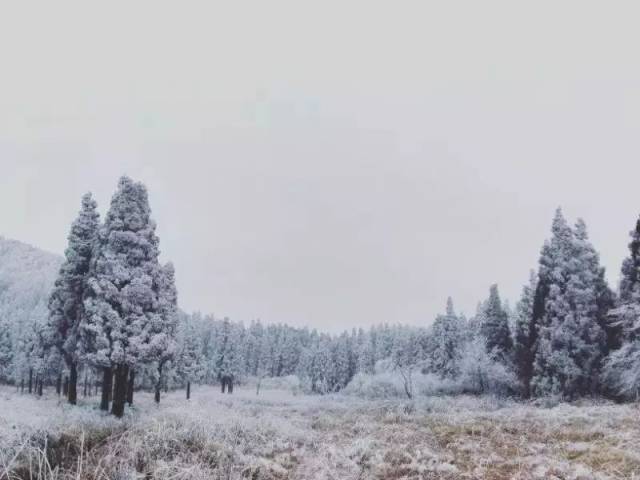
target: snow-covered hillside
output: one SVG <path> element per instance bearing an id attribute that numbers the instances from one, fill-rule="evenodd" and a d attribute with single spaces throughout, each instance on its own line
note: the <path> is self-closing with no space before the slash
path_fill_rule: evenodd
<path id="1" fill-rule="evenodd" d="M 62 257 L 39 249 L 27 244 L 0 236 L 0 316 L 18 318 L 40 318 L 46 314 L 46 301 L 62 261 Z"/>
<path id="2" fill-rule="evenodd" d="M 0 355 L 2 355 L 2 341 L 14 343 L 24 336 L 26 330 L 36 324 L 41 324 L 47 317 L 47 305 L 49 294 L 62 261 L 62 257 L 39 249 L 21 242 L 0 237 Z M 0 378 L 11 375 L 9 362 L 0 366 Z"/>

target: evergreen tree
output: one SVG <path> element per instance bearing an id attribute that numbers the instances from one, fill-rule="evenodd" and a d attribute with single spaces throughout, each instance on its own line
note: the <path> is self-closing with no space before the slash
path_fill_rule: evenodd
<path id="1" fill-rule="evenodd" d="M 509 327 L 509 321 L 507 313 L 503 309 L 500 298 L 497 285 L 493 284 L 490 289 L 490 295 L 484 309 L 483 322 L 480 326 L 480 333 L 484 338 L 487 352 L 493 359 L 507 362 L 512 352 L 513 344 Z"/>
<path id="2" fill-rule="evenodd" d="M 218 332 L 216 341 L 217 345 L 216 355 L 214 361 L 216 373 L 218 379 L 225 377 L 237 378 L 241 374 L 243 360 L 241 355 L 242 349 L 240 342 L 239 328 L 235 325 L 226 317 L 222 322 Z"/>
<path id="3" fill-rule="evenodd" d="M 619 395 L 625 397 L 632 398 L 640 396 L 640 219 L 638 219 L 635 230 L 630 233 L 631 241 L 628 246 L 630 253 L 622 264 L 618 303 L 608 316 L 612 320 L 609 324 L 614 332 L 615 341 L 613 349 L 619 344 L 619 348 L 613 350 L 606 361 L 603 372 L 603 377 L 608 387 Z"/>
<path id="4" fill-rule="evenodd" d="M 123 416 L 129 370 L 139 363 L 148 360 L 147 350 L 151 340 L 149 332 L 161 309 L 157 284 L 160 266 L 158 260 L 158 238 L 155 233 L 155 224 L 152 219 L 146 187 L 126 177 L 121 177 L 103 225 L 100 230 L 89 277 L 86 298 L 84 303 L 86 314 L 80 327 L 84 357 L 94 366 L 103 370 L 103 394 L 101 409 L 108 409 L 112 373 L 115 380 L 112 413 L 117 416 Z"/>
<path id="5" fill-rule="evenodd" d="M 43 340 L 47 348 L 52 347 L 56 348 L 63 359 L 69 371 L 68 396 L 69 403 L 75 404 L 77 400 L 78 359 L 78 336 L 80 323 L 84 315 L 83 300 L 92 258 L 92 253 L 96 243 L 99 225 L 99 215 L 97 211 L 97 204 L 89 192 L 82 197 L 82 205 L 78 216 L 72 224 L 70 233 L 68 237 L 68 247 L 65 253 L 65 261 L 61 267 L 49 301 L 49 315 Z"/>
<path id="6" fill-rule="evenodd" d="M 455 378 L 459 372 L 459 363 L 461 354 L 461 350 L 464 340 L 464 332 L 459 319 L 456 315 L 454 309 L 452 300 L 449 296 L 447 302 L 446 315 L 438 315 L 431 328 L 430 343 L 427 354 L 427 370 L 438 375 L 442 378 Z"/>
<path id="7" fill-rule="evenodd" d="M 514 357 L 516 373 L 522 389 L 522 394 L 526 399 L 530 396 L 529 387 L 533 372 L 533 362 L 535 354 L 535 346 L 537 335 L 533 320 L 534 299 L 537 288 L 538 279 L 533 269 L 530 274 L 530 279 L 528 284 L 523 287 L 521 297 L 516 308 L 516 319 L 514 337 Z"/>
<path id="8" fill-rule="evenodd" d="M 169 362 L 173 361 L 177 352 L 176 333 L 178 324 L 177 305 L 177 293 L 175 285 L 175 273 L 173 264 L 169 263 L 157 269 L 153 284 L 153 290 L 157 298 L 157 304 L 153 311 L 149 311 L 147 315 L 148 327 L 146 340 L 149 344 L 142 347 L 145 356 L 140 359 L 154 362 L 156 367 L 155 400 L 158 404 L 160 400 L 160 389 L 162 384 L 168 380 L 162 375 L 166 375 L 165 367 Z M 129 369 L 134 369 L 132 364 Z"/>
<path id="9" fill-rule="evenodd" d="M 571 397 L 595 391 L 598 385 L 592 380 L 597 377 L 605 345 L 605 336 L 600 324 L 597 294 L 601 271 L 597 254 L 589 242 L 584 222 L 579 221 L 573 231 L 567 224 L 559 210 L 552 227 L 553 237 L 547 250 L 547 260 L 540 268 L 548 270 L 548 292 L 541 324 L 535 358 L 533 384 L 537 394 L 553 393 Z"/>
<path id="10" fill-rule="evenodd" d="M 190 399 L 191 387 L 191 382 L 199 381 L 203 373 L 202 361 L 201 357 L 202 353 L 202 343 L 198 335 L 198 332 L 194 325 L 187 318 L 185 322 L 182 326 L 180 349 L 178 359 L 178 373 L 183 382 L 186 383 L 186 394 L 187 400 Z"/>

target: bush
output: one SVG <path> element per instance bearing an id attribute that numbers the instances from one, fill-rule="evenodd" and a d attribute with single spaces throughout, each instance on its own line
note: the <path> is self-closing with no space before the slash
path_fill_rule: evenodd
<path id="1" fill-rule="evenodd" d="M 402 398 L 406 398 L 402 376 L 396 372 L 385 372 L 372 375 L 359 373 L 355 375 L 351 382 L 341 391 L 345 394 L 373 400 L 382 399 Z M 414 372 L 412 376 L 413 390 L 417 396 L 432 396 L 454 394 L 462 393 L 462 388 L 458 383 L 451 380 L 441 379 L 437 376 L 432 374 L 425 374 Z"/>
<path id="2" fill-rule="evenodd" d="M 497 361 L 493 360 L 486 350 L 484 341 L 480 340 L 475 340 L 468 343 L 464 348 L 460 364 L 461 372 L 459 380 L 461 387 L 465 393 L 482 394 L 488 393 L 500 396 L 512 395 L 518 391 L 518 382 L 515 373 L 506 365 Z"/>

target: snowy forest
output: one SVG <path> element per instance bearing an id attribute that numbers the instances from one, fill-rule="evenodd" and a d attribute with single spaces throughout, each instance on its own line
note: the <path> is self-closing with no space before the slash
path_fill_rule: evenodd
<path id="1" fill-rule="evenodd" d="M 52 389 L 75 405 L 80 397 L 95 397 L 101 408 L 120 418 L 138 390 L 152 392 L 157 403 L 165 392 L 184 389 L 187 400 L 196 385 L 220 385 L 232 394 L 234 385 L 253 385 L 258 396 L 262 380 L 279 378 L 293 383 L 302 392 L 320 395 L 342 391 L 365 396 L 385 395 L 385 390 L 399 384 L 408 400 L 423 394 L 490 394 L 521 399 L 554 396 L 568 401 L 586 397 L 606 397 L 617 400 L 635 399 L 640 392 L 640 220 L 636 223 L 621 271 L 621 281 L 615 292 L 607 283 L 595 246 L 590 242 L 585 222 L 579 218 L 572 227 L 559 208 L 552 219 L 550 236 L 541 249 L 538 265 L 531 272 L 514 307 L 501 297 L 498 285 L 490 285 L 472 317 L 457 313 L 453 299 L 443 299 L 443 313 L 423 326 L 382 325 L 335 334 L 281 324 L 243 323 L 199 313 L 185 313 L 179 309 L 173 265 L 159 263 L 160 247 L 145 185 L 122 176 L 103 221 L 91 194 L 83 195 L 79 212 L 69 231 L 68 246 L 63 259 L 3 239 L 1 244 L 0 323 L 0 382 L 12 385 L 22 393 L 43 396 L 43 390 Z"/>

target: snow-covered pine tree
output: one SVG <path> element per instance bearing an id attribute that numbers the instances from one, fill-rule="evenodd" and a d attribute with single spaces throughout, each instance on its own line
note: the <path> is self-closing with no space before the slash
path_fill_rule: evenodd
<path id="1" fill-rule="evenodd" d="M 182 322 L 180 338 L 181 339 L 177 365 L 178 374 L 186 385 L 186 397 L 189 401 L 191 390 L 191 383 L 199 381 L 203 373 L 202 360 L 202 343 L 195 326 L 191 323 L 189 318 Z"/>
<path id="2" fill-rule="evenodd" d="M 375 353 L 375 339 L 376 331 L 372 326 L 367 334 L 362 331 L 362 338 L 358 343 L 358 362 L 357 371 L 367 374 L 373 374 L 375 371 L 376 354 Z"/>
<path id="3" fill-rule="evenodd" d="M 61 267 L 48 303 L 49 313 L 43 336 L 46 348 L 55 348 L 64 360 L 69 373 L 68 390 L 68 402 L 76 405 L 77 397 L 78 363 L 79 359 L 78 344 L 79 325 L 84 314 L 83 301 L 92 258 L 92 253 L 96 244 L 99 226 L 99 216 L 96 202 L 88 192 L 82 198 L 81 209 L 77 217 L 72 224 L 68 239 L 68 246 L 65 252 L 65 260 Z"/>
<path id="4" fill-rule="evenodd" d="M 447 301 L 446 315 L 438 315 L 431 328 L 430 337 L 430 343 L 427 355 L 427 370 L 438 375 L 442 378 L 453 378 L 457 376 L 459 372 L 459 364 L 462 345 L 464 341 L 464 332 L 459 319 L 455 313 L 451 296 Z"/>
<path id="5" fill-rule="evenodd" d="M 239 342 L 239 329 L 229 319 L 225 317 L 218 331 L 216 340 L 217 348 L 214 362 L 217 378 L 222 382 L 223 390 L 228 384 L 230 387 L 230 394 L 233 390 L 233 382 L 238 378 L 241 371 L 241 366 L 243 362 L 242 355 L 242 347 Z"/>
<path id="6" fill-rule="evenodd" d="M 586 224 L 581 218 L 577 220 L 574 230 L 574 238 L 572 260 L 572 273 L 568 286 L 568 292 L 580 333 L 581 338 L 584 343 L 579 351 L 574 353 L 577 364 L 581 365 L 584 375 L 583 383 L 578 389 L 578 394 L 593 393 L 600 391 L 599 379 L 603 360 L 608 353 L 607 335 L 605 329 L 607 325 L 607 313 L 613 306 L 613 295 L 605 280 L 605 270 L 600 264 L 599 255 L 589 240 Z"/>
<path id="7" fill-rule="evenodd" d="M 348 384 L 352 377 L 352 374 L 350 366 L 350 355 L 351 357 L 349 337 L 347 333 L 343 332 L 339 337 L 332 342 L 332 352 L 333 374 L 331 380 L 332 390 L 337 391 L 343 388 Z"/>
<path id="8" fill-rule="evenodd" d="M 480 332 L 484 338 L 487 352 L 493 359 L 504 363 L 508 363 L 512 354 L 513 344 L 509 327 L 509 321 L 508 316 L 502 306 L 498 290 L 498 286 L 495 284 L 490 287 L 490 295 L 485 305 Z"/>
<path id="9" fill-rule="evenodd" d="M 173 361 L 177 352 L 176 333 L 178 323 L 177 300 L 177 292 L 175 284 L 175 272 L 173 264 L 169 263 L 158 268 L 154 277 L 153 289 L 157 298 L 157 304 L 154 309 L 147 313 L 147 345 L 140 347 L 144 354 L 141 358 L 142 361 L 152 362 L 155 366 L 155 402 L 160 403 L 160 390 L 163 382 L 167 382 L 165 368 L 169 362 Z"/>
<path id="10" fill-rule="evenodd" d="M 533 371 L 533 363 L 535 352 L 535 341 L 537 334 L 534 327 L 533 314 L 534 299 L 538 280 L 536 273 L 532 270 L 530 273 L 529 283 L 523 287 L 521 296 L 516 308 L 516 317 L 514 337 L 514 360 L 516 373 L 522 389 L 522 395 L 527 399 L 530 395 L 529 387 Z"/>
<path id="11" fill-rule="evenodd" d="M 108 396 L 113 372 L 115 383 L 112 413 L 117 416 L 123 416 L 126 397 L 126 388 L 129 369 L 146 360 L 149 341 L 149 326 L 160 307 L 157 290 L 154 286 L 159 271 L 158 252 L 159 240 L 155 233 L 156 224 L 151 218 L 147 192 L 144 184 L 133 182 L 129 177 L 122 177 L 100 231 L 88 282 L 84 305 L 86 314 L 80 326 L 83 355 L 94 367 L 103 369 L 103 394 L 101 408 L 108 410 Z"/>
<path id="12" fill-rule="evenodd" d="M 599 325 L 597 295 L 600 269 L 595 251 L 588 240 L 584 223 L 579 220 L 574 231 L 569 227 L 559 209 L 552 227 L 553 236 L 547 250 L 547 261 L 541 264 L 541 279 L 543 273 L 548 275 L 548 292 L 540 328 L 534 364 L 534 375 L 532 381 L 535 393 L 542 395 L 551 393 L 571 397 L 594 391 L 597 386 L 597 372 L 604 349 L 605 337 Z"/>
<path id="13" fill-rule="evenodd" d="M 260 350 L 264 333 L 264 328 L 259 320 L 255 320 L 251 322 L 245 336 L 244 349 L 245 370 L 248 375 L 253 376 L 257 376 L 258 364 L 259 364 Z"/>
<path id="14" fill-rule="evenodd" d="M 620 345 L 619 349 L 614 349 L 606 360 L 603 371 L 603 378 L 608 388 L 620 396 L 628 398 L 640 398 L 640 219 L 638 219 L 635 229 L 630 233 L 631 241 L 628 247 L 631 254 L 623 261 L 619 291 L 619 298 L 615 309 L 611 311 L 609 316 L 614 322 L 609 324 L 616 329 L 617 335 L 617 341 Z"/>

